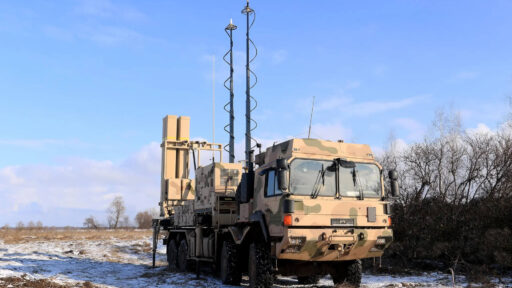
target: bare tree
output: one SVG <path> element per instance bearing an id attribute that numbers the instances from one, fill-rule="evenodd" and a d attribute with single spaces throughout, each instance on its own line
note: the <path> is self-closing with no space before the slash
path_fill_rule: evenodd
<path id="1" fill-rule="evenodd" d="M 380 160 L 385 170 L 398 169 L 401 194 L 393 206 L 393 231 L 398 241 L 391 247 L 391 251 L 400 257 L 404 263 L 410 263 L 409 259 L 428 259 L 442 261 L 454 268 L 460 263 L 467 265 L 482 265 L 499 264 L 512 268 L 512 245 L 510 245 L 510 223 L 512 216 L 512 119 L 505 123 L 495 131 L 477 130 L 463 130 L 459 115 L 447 115 L 441 112 L 437 116 L 432 129 L 421 142 L 409 144 L 398 152 L 394 146 L 394 138 L 390 137 L 390 145 Z M 490 246 L 487 239 L 497 239 Z M 483 238 L 479 235 L 492 235 Z"/>
<path id="2" fill-rule="evenodd" d="M 36 227 L 39 229 L 43 228 L 43 224 L 40 220 L 36 222 Z"/>
<path id="3" fill-rule="evenodd" d="M 27 228 L 32 229 L 36 227 L 35 223 L 33 221 L 29 221 L 27 225 Z"/>
<path id="4" fill-rule="evenodd" d="M 150 211 L 146 210 L 147 211 L 140 212 L 136 214 L 135 221 L 137 225 L 138 228 L 143 229 L 151 228 L 152 226 L 152 221 L 153 217 Z"/>
<path id="5" fill-rule="evenodd" d="M 124 214 L 126 209 L 125 207 L 123 198 L 120 196 L 116 196 L 113 200 L 107 210 L 108 216 L 108 222 L 109 228 L 111 228 L 115 229 L 119 227 L 121 222 L 125 216 Z"/>
<path id="6" fill-rule="evenodd" d="M 25 226 L 23 222 L 21 221 L 19 221 L 16 226 L 16 228 L 21 229 L 23 229 Z"/>
<path id="7" fill-rule="evenodd" d="M 83 226 L 87 228 L 94 229 L 100 228 L 99 227 L 98 223 L 97 225 L 97 221 L 92 215 L 90 216 L 84 220 Z"/>

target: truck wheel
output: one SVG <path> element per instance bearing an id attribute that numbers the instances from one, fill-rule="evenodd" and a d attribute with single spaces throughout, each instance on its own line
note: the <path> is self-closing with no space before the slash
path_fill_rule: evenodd
<path id="1" fill-rule="evenodd" d="M 184 238 L 183 240 L 181 240 L 178 250 L 177 267 L 179 272 L 184 272 L 187 270 L 187 266 L 188 260 L 187 261 L 188 255 L 188 247 L 187 242 Z"/>
<path id="2" fill-rule="evenodd" d="M 241 274 L 238 255 L 238 250 L 235 243 L 228 241 L 224 241 L 221 252 L 221 258 L 220 269 L 221 279 L 223 284 L 234 285 L 239 285 L 241 281 Z"/>
<path id="3" fill-rule="evenodd" d="M 273 284 L 273 278 L 271 268 L 271 262 L 269 250 L 265 243 L 251 243 L 249 249 L 249 261 L 248 265 L 249 287 L 256 288 L 270 288 Z"/>
<path id="4" fill-rule="evenodd" d="M 361 260 L 353 260 L 355 261 L 350 261 L 344 264 L 339 266 L 335 274 L 331 274 L 335 286 L 345 287 L 347 284 L 353 287 L 359 287 L 361 282 L 362 274 L 362 265 Z"/>
<path id="5" fill-rule="evenodd" d="M 175 240 L 173 239 L 174 240 L 170 240 L 167 245 L 167 254 L 166 252 L 168 265 L 170 271 L 175 271 L 177 262 L 178 251 L 177 249 Z"/>
<path id="6" fill-rule="evenodd" d="M 306 285 L 317 284 L 320 278 L 319 276 L 315 275 L 313 276 L 299 276 L 297 277 L 299 284 Z"/>

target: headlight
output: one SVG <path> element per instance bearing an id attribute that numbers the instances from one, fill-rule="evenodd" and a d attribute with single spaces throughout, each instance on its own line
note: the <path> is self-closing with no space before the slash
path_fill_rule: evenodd
<path id="1" fill-rule="evenodd" d="M 297 246 L 303 246 L 305 242 L 305 237 L 290 237 L 289 241 L 290 245 Z"/>
<path id="2" fill-rule="evenodd" d="M 378 238 L 376 241 L 376 245 L 385 245 L 386 243 L 386 239 L 384 238 Z"/>

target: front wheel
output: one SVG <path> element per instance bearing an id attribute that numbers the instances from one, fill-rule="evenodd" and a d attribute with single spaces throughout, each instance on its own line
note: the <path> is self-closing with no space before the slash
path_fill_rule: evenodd
<path id="1" fill-rule="evenodd" d="M 236 244 L 230 241 L 224 241 L 221 252 L 220 274 L 221 278 L 223 284 L 234 285 L 239 285 L 241 281 L 241 273 L 240 269 L 239 260 L 238 250 Z"/>
<path id="2" fill-rule="evenodd" d="M 249 261 L 248 265 L 249 287 L 254 288 L 267 288 L 272 287 L 273 283 L 273 278 L 271 268 L 270 249 L 266 243 L 251 243 L 249 249 Z"/>
<path id="3" fill-rule="evenodd" d="M 361 260 L 352 260 L 354 261 L 349 261 L 338 266 L 336 272 L 330 274 L 336 287 L 347 287 L 348 284 L 351 287 L 360 287 L 362 276 L 362 265 Z"/>

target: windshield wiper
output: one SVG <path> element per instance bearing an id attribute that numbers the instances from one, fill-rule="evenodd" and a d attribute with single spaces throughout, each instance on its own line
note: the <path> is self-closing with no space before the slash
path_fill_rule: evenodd
<path id="1" fill-rule="evenodd" d="M 325 171 L 323 163 L 320 171 L 319 169 L 319 172 L 315 181 L 315 183 L 313 187 L 313 190 L 310 196 L 313 199 L 317 198 L 322 188 L 324 187 L 325 183 L 325 175 L 326 169 Z M 321 182 L 321 187 L 320 185 Z"/>
<path id="2" fill-rule="evenodd" d="M 360 184 L 359 178 L 356 171 L 356 167 L 353 167 L 352 169 L 352 173 L 353 183 L 354 187 L 359 190 L 359 196 L 360 200 L 364 200 L 364 193 L 361 185 Z"/>

